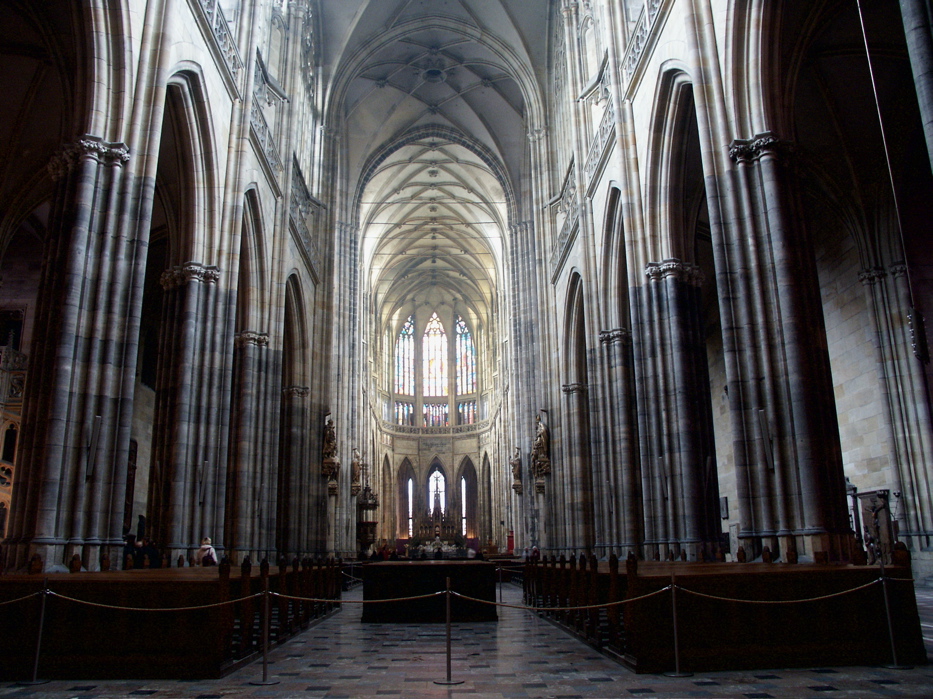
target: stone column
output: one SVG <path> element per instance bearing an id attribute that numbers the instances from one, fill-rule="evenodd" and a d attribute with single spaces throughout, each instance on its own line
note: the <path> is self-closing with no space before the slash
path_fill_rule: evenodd
<path id="1" fill-rule="evenodd" d="M 675 556 L 683 546 L 692 560 L 696 560 L 701 547 L 718 541 L 718 482 L 712 466 L 715 458 L 707 360 L 700 307 L 699 285 L 701 281 L 699 267 L 674 259 L 647 265 L 648 295 L 652 300 L 649 318 L 654 327 L 654 343 L 645 353 L 653 353 L 653 373 L 650 378 L 652 398 L 642 408 L 651 411 L 658 435 L 650 446 L 649 463 L 657 468 L 650 484 L 653 491 L 652 510 L 656 528 L 655 537 L 659 543 L 664 537 L 675 549 Z"/>
<path id="2" fill-rule="evenodd" d="M 927 547 L 933 534 L 930 484 L 923 474 L 929 473 L 931 461 L 931 421 L 923 366 L 914 355 L 908 314 L 910 310 L 905 264 L 899 263 L 886 268 L 878 266 L 863 270 L 858 276 L 865 289 L 875 331 L 875 341 L 879 372 L 885 397 L 885 409 L 890 437 L 893 466 L 895 478 L 892 490 L 901 493 L 896 509 L 899 534 L 915 550 Z"/>
<path id="3" fill-rule="evenodd" d="M 595 502 L 597 498 L 596 490 L 606 484 L 594 483 L 590 449 L 588 386 L 583 383 L 572 383 L 561 386 L 565 399 L 564 424 L 568 445 L 562 456 L 566 461 L 562 470 L 565 476 L 568 496 L 566 503 L 570 531 L 565 533 L 564 541 L 591 551 L 596 543 L 595 520 Z"/>
<path id="4" fill-rule="evenodd" d="M 164 272 L 161 280 L 165 293 L 158 370 L 156 411 L 153 446 L 153 460 L 156 473 L 150 484 L 150 510 L 154 535 L 173 560 L 180 553 L 189 555 L 203 535 L 211 535 L 203 528 L 223 519 L 212 515 L 206 516 L 199 498 L 198 477 L 204 461 L 210 462 L 211 447 L 206 438 L 209 433 L 209 418 L 202 409 L 201 398 L 208 391 L 215 368 L 212 355 L 204 349 L 213 325 L 213 295 L 219 275 L 218 267 L 189 262 Z"/>
<path id="5" fill-rule="evenodd" d="M 635 417 L 636 399 L 632 361 L 632 331 L 624 327 L 600 332 L 600 340 L 606 353 L 608 387 L 606 392 L 612 407 L 607 414 L 611 417 L 612 439 L 609 457 L 609 470 L 612 475 L 612 491 L 610 495 L 612 507 L 620 510 L 615 519 L 620 529 L 616 531 L 614 539 L 621 547 L 620 557 L 626 557 L 630 551 L 640 555 L 640 545 L 643 535 L 640 483 L 640 470 L 638 464 L 638 441 L 637 422 Z"/>
<path id="6" fill-rule="evenodd" d="M 275 483 L 271 483 L 258 458 L 262 448 L 259 431 L 259 401 L 262 386 L 259 370 L 260 355 L 268 345 L 268 334 L 254 331 L 240 331 L 234 338 L 234 365 L 232 418 L 227 521 L 227 538 L 232 552 L 256 557 L 267 553 L 272 547 L 268 530 L 271 514 L 268 510 L 268 488 L 275 489 Z"/>
<path id="7" fill-rule="evenodd" d="M 835 405 L 820 295 L 812 242 L 793 211 L 794 202 L 788 193 L 790 147 L 771 133 L 763 133 L 750 140 L 734 141 L 729 150 L 743 177 L 741 184 L 751 212 L 762 217 L 767 229 L 760 232 L 749 222 L 748 244 L 758 246 L 751 273 L 756 292 L 765 298 L 765 309 L 754 308 L 761 346 L 756 350 L 765 362 L 765 383 L 778 387 L 770 394 L 777 426 L 774 480 L 781 485 L 776 496 L 766 478 L 750 496 L 771 502 L 794 534 L 804 540 L 807 552 L 833 559 L 847 559 L 851 541 Z M 761 407 L 747 404 L 741 407 L 748 411 Z"/>
<path id="8" fill-rule="evenodd" d="M 933 163 L 933 27 L 930 0 L 899 0 L 907 44 L 928 151 L 929 160 Z"/>
<path id="9" fill-rule="evenodd" d="M 312 551 L 309 533 L 312 518 L 311 503 L 314 493 L 309 480 L 310 470 L 307 466 L 310 462 L 307 435 L 309 420 L 308 397 L 311 389 L 301 386 L 287 386 L 282 391 L 282 418 L 280 427 L 282 436 L 278 483 L 278 506 L 276 516 L 278 534 L 276 545 L 279 550 L 300 554 L 306 554 Z"/>
<path id="10" fill-rule="evenodd" d="M 64 146 L 49 162 L 49 171 L 56 182 L 35 316 L 35 337 L 31 351 L 29 379 L 25 388 L 21 437 L 17 457 L 17 483 L 13 493 L 7 564 L 12 569 L 23 568 L 31 555 L 39 553 L 46 566 L 61 564 L 75 552 L 94 569 L 102 547 L 120 547 L 121 518 L 110 512 L 110 499 L 125 486 L 125 456 L 129 446 L 117 444 L 123 383 L 133 376 L 136 358 L 124 352 L 124 327 L 107 311 L 125 306 L 130 295 L 129 259 L 134 253 L 129 242 L 117 233 L 118 194 L 123 188 L 124 166 L 130 158 L 127 146 L 121 143 L 109 143 L 89 134 Z"/>

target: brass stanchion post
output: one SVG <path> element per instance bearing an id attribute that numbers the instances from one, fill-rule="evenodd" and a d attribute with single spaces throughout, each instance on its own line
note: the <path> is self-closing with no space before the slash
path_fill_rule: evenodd
<path id="1" fill-rule="evenodd" d="M 675 670 L 673 673 L 667 672 L 663 674 L 669 677 L 690 677 L 694 673 L 685 672 L 681 672 L 680 665 L 677 612 L 676 589 L 675 575 L 672 571 L 671 578 L 672 611 L 674 648 L 675 662 Z"/>
<path id="2" fill-rule="evenodd" d="M 884 555 L 883 551 L 879 557 L 880 563 L 880 570 L 885 611 L 892 656 L 892 663 L 885 667 L 889 669 L 911 669 L 912 666 L 899 665 L 898 661 L 895 643 L 888 591 L 884 565 Z"/>
<path id="3" fill-rule="evenodd" d="M 265 686 L 278 684 L 279 680 L 268 680 L 268 651 L 270 620 L 270 600 L 269 580 L 268 576 L 264 576 L 263 603 L 263 622 L 262 626 L 263 640 L 262 662 L 263 670 L 263 677 L 261 681 L 250 681 L 251 685 Z"/>
<path id="4" fill-rule="evenodd" d="M 451 600 L 450 578 L 446 577 L 446 594 L 445 596 L 446 604 L 446 667 L 447 671 L 446 676 L 446 680 L 435 680 L 434 683 L 441 685 L 453 685 L 462 684 L 464 681 L 452 681 L 451 676 Z"/>
<path id="5" fill-rule="evenodd" d="M 36 647 L 35 651 L 32 678 L 30 681 L 23 681 L 16 684 L 22 686 L 29 686 L 43 684 L 49 681 L 37 679 L 39 662 L 40 658 L 43 635 L 46 604 L 46 598 L 50 592 L 48 588 L 48 578 L 46 577 L 43 583 L 43 588 L 41 592 L 39 623 Z"/>

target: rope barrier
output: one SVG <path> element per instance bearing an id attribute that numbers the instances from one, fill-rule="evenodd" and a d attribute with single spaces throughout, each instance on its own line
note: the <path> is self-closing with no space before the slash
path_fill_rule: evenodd
<path id="1" fill-rule="evenodd" d="M 451 590 L 452 595 L 471 601 L 503 607 L 533 611 L 553 610 L 558 611 L 569 611 L 586 610 L 617 606 L 646 599 L 657 595 L 671 589 L 671 585 L 665 587 L 638 597 L 597 605 L 593 605 L 566 607 L 535 607 L 524 605 L 516 605 L 492 602 L 472 597 Z"/>
<path id="2" fill-rule="evenodd" d="M 691 590 L 682 587 L 678 585 L 677 587 L 684 592 L 700 597 L 722 601 L 755 604 L 767 604 L 771 605 L 786 604 L 805 603 L 824 600 L 842 596 L 870 587 L 881 582 L 881 577 L 868 583 L 851 589 L 825 595 L 809 598 L 790 600 L 758 600 L 736 599 L 712 595 Z"/>
<path id="3" fill-rule="evenodd" d="M 422 595 L 375 600 L 356 600 L 336 599 L 308 598 L 288 595 L 275 592 L 269 593 L 273 596 L 296 601 L 319 602 L 324 602 L 346 604 L 367 604 L 393 602 L 419 600 L 446 594 L 444 590 Z"/>
<path id="4" fill-rule="evenodd" d="M 147 611 L 166 612 L 191 611 L 216 608 L 262 597 L 262 592 L 244 597 L 226 601 L 194 606 L 158 608 L 119 606 L 78 599 L 50 590 L 43 590 L 12 600 L 0 601 L 0 607 L 24 601 L 37 595 L 46 594 L 68 601 L 89 606 L 114 610 L 143 612 Z M 537 606 L 509 604 L 477 598 L 454 591 L 450 593 L 465 600 L 507 608 L 531 611 L 579 611 L 613 607 L 636 602 L 653 597 L 672 589 L 675 585 L 667 585 L 657 590 L 635 597 L 601 604 L 570 606 Z M 870 582 L 847 590 L 814 597 L 790 600 L 754 600 L 719 596 L 688 589 L 680 585 L 676 585 L 679 590 L 698 597 L 726 602 L 773 605 L 807 603 L 825 600 L 846 595 L 868 588 L 881 582 L 881 577 Z M 289 595 L 270 591 L 271 596 L 294 601 L 334 604 L 374 604 L 421 600 L 447 594 L 443 589 L 435 592 L 420 595 L 374 600 L 354 600 L 305 597 Z M 893 581 L 914 582 L 912 578 L 886 578 Z"/>
<path id="5" fill-rule="evenodd" d="M 47 594 L 69 601 L 88 606 L 117 610 L 128 611 L 154 611 L 158 612 L 200 610 L 220 607 L 229 604 L 233 604 L 263 596 L 261 592 L 246 597 L 215 603 L 185 607 L 156 608 L 136 607 L 130 607 L 105 604 L 74 598 L 49 590 Z"/>
<path id="6" fill-rule="evenodd" d="M 44 594 L 47 590 L 41 590 L 34 593 L 32 593 L 23 597 L 11 600 L 0 602 L 0 606 L 4 606 L 10 604 L 12 604 L 23 601 L 35 596 Z"/>

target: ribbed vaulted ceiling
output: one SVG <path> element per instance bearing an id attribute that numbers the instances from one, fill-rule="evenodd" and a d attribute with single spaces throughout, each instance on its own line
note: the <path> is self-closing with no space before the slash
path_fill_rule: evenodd
<path id="1" fill-rule="evenodd" d="M 362 241 L 362 266 L 378 317 L 384 322 L 408 313 L 414 306 L 448 304 L 486 325 L 496 306 L 497 286 L 502 283 L 503 241 L 527 163 L 527 134 L 534 121 L 539 88 L 533 66 L 543 70 L 548 7 L 547 0 L 374 0 L 367 2 L 321 3 L 330 44 L 324 48 L 327 67 L 332 68 L 333 114 L 339 114 L 346 127 L 346 152 Z M 334 26 L 346 27 L 342 39 L 335 39 Z"/>

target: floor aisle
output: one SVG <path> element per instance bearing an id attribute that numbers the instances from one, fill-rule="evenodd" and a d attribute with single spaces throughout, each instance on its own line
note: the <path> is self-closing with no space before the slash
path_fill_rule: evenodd
<path id="1" fill-rule="evenodd" d="M 446 677 L 444 625 L 361 625 L 358 605 L 345 605 L 344 610 L 270 653 L 269 676 L 280 684 L 258 687 L 249 683 L 262 677 L 261 664 L 255 664 L 217 681 L 55 681 L 32 688 L 0 683 L 0 697 L 42 697 L 91 699 L 97 697 L 191 697 L 197 699 L 220 699 L 226 697 L 375 697 L 432 698 L 487 697 L 494 698 L 557 697 L 743 697 L 750 699 L 789 697 L 933 697 L 933 665 L 898 671 L 881 668 L 831 668 L 705 673 L 686 678 L 634 674 L 527 611 L 501 608 L 499 623 L 455 624 L 452 637 L 452 678 L 464 684 L 448 687 L 433 683 Z M 933 592 L 918 591 L 925 637 L 933 638 Z M 503 590 L 505 602 L 520 604 L 520 589 L 507 584 Z M 346 594 L 346 600 L 361 599 L 361 587 Z M 927 640 L 928 654 L 933 658 L 933 640 Z"/>

